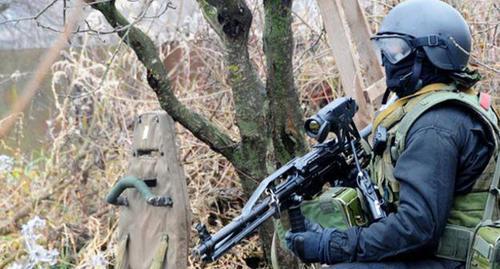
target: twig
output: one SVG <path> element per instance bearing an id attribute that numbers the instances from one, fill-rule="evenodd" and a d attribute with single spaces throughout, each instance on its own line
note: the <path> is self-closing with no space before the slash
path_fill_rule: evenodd
<path id="1" fill-rule="evenodd" d="M 8 20 L 1 22 L 0 21 L 0 25 L 11 23 L 17 23 L 23 21 L 32 20 L 36 20 L 50 8 L 59 0 L 54 0 L 51 2 L 39 11 L 35 16 L 19 18 Z"/>
<path id="2" fill-rule="evenodd" d="M 27 253 L 23 250 L 19 250 L 13 255 L 8 258 L 0 263 L 0 269 L 2 269 L 6 267 L 8 265 L 14 261 L 20 256 L 25 254 Z"/>
<path id="3" fill-rule="evenodd" d="M 482 62 L 478 59 L 474 55 L 463 48 L 453 37 L 449 37 L 449 40 L 458 48 L 465 54 L 470 56 L 473 61 L 473 63 L 477 64 L 489 70 L 498 74 L 499 72 L 500 74 L 500 70 L 494 68 Z"/>
<path id="4" fill-rule="evenodd" d="M 60 50 L 65 46 L 72 29 L 77 23 L 79 19 L 81 11 L 81 2 L 77 1 L 77 8 L 72 13 L 63 33 L 58 38 L 54 44 L 45 55 L 36 69 L 35 74 L 23 91 L 23 94 L 18 101 L 14 103 L 8 117 L 4 119 L 0 127 L 0 139 L 5 137 L 13 126 L 17 118 L 18 117 L 11 117 L 11 115 L 19 114 L 26 109 L 35 95 L 46 74 L 47 74 L 51 66 L 55 61 L 58 58 Z"/>
<path id="5" fill-rule="evenodd" d="M 63 184 L 64 179 L 60 181 L 55 183 L 54 185 L 58 185 L 53 191 L 45 193 L 45 194 L 35 198 L 31 199 L 28 205 L 26 205 L 20 209 L 16 209 L 17 213 L 14 216 L 10 221 L 10 222 L 0 228 L 0 235 L 4 235 L 12 233 L 17 229 L 17 222 L 21 219 L 29 215 L 33 209 L 34 204 L 37 204 L 38 202 L 50 199 L 55 193 L 57 193 L 73 183 L 73 181 L 69 181 Z"/>

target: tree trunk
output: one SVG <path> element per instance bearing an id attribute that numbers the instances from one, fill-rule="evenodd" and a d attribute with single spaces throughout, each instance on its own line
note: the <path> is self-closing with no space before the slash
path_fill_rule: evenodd
<path id="1" fill-rule="evenodd" d="M 157 95 L 161 106 L 168 114 L 216 152 L 220 153 L 230 161 L 238 172 L 245 194 L 249 196 L 255 189 L 259 181 L 266 177 L 273 161 L 279 166 L 287 161 L 296 154 L 304 152 L 306 147 L 302 129 L 302 114 L 297 93 L 294 86 L 292 60 L 293 52 L 293 37 L 291 27 L 291 1 L 264 1 L 266 12 L 266 24 L 265 39 L 268 79 L 265 86 L 251 62 L 248 51 L 248 37 L 252 19 L 252 15 L 244 0 L 197 0 L 205 18 L 220 38 L 225 48 L 225 59 L 229 82 L 234 97 L 236 122 L 240 132 L 240 142 L 235 142 L 214 124 L 201 115 L 190 110 L 181 103 L 172 92 L 166 69 L 163 65 L 151 39 L 141 31 L 129 23 L 116 8 L 113 0 L 106 2 L 86 1 L 101 12 L 127 45 L 132 48 L 147 70 L 148 83 Z M 272 222 L 269 221 L 258 230 L 267 260 L 270 261 L 270 253 L 273 231 Z M 285 268 L 295 268 L 296 264 L 293 259 L 285 255 L 285 251 L 279 251 L 279 258 Z"/>
<path id="2" fill-rule="evenodd" d="M 295 156 L 305 153 L 307 146 L 304 138 L 303 125 L 303 113 L 300 107 L 299 97 L 294 84 L 293 65 L 294 40 L 291 26 L 292 20 L 292 0 L 264 0 L 265 20 L 265 26 L 263 40 L 267 71 L 266 90 L 270 105 L 268 116 L 272 138 L 273 150 L 276 166 L 279 167 L 286 163 Z M 277 254 L 280 266 L 284 268 L 299 268 L 299 260 L 292 255 L 288 250 L 282 249 L 280 244 L 276 244 Z M 288 221 L 287 216 L 282 221 Z"/>
<path id="3" fill-rule="evenodd" d="M 266 89 L 270 105 L 269 121 L 271 125 L 273 146 L 275 157 L 279 167 L 298 154 L 305 153 L 307 146 L 304 138 L 303 123 L 303 112 L 300 106 L 298 94 L 295 88 L 293 73 L 293 62 L 294 44 L 293 33 L 291 28 L 292 18 L 291 10 L 292 6 L 292 0 L 264 0 L 265 18 L 264 45 L 267 67 L 267 74 Z"/>

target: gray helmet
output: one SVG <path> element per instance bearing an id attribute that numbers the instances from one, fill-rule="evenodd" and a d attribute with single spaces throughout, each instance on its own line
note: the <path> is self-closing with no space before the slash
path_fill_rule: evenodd
<path id="1" fill-rule="evenodd" d="M 464 19 L 458 11 L 451 6 L 439 0 L 407 0 L 393 8 L 384 19 L 380 30 L 375 37 L 383 38 L 384 35 L 396 34 L 408 36 L 416 39 L 415 45 L 422 47 L 431 63 L 440 69 L 458 71 L 463 70 L 467 65 L 471 48 L 471 36 L 469 28 Z"/>

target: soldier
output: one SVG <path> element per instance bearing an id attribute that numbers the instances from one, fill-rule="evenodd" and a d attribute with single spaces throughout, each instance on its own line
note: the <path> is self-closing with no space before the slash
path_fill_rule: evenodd
<path id="1" fill-rule="evenodd" d="M 286 234 L 286 244 L 302 261 L 330 264 L 334 268 L 464 268 L 466 260 L 470 258 L 469 241 L 475 228 L 480 222 L 485 209 L 495 211 L 494 219 L 498 219 L 498 203 L 486 202 L 496 164 L 498 137 L 497 117 L 491 107 L 491 98 L 485 94 L 476 95 L 471 88 L 479 79 L 477 72 L 470 71 L 467 67 L 471 45 L 471 36 L 468 25 L 458 11 L 446 3 L 436 0 L 408 0 L 396 6 L 384 19 L 380 30 L 372 39 L 385 69 L 388 91 L 395 93 L 399 99 L 376 117 L 373 129 L 388 134 L 388 141 L 374 141 L 370 173 L 386 203 L 387 217 L 366 227 L 353 227 L 343 230 L 323 227 L 308 221 L 307 232 Z"/>

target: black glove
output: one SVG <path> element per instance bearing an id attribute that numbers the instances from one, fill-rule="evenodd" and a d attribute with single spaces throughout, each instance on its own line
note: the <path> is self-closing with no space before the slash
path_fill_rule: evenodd
<path id="1" fill-rule="evenodd" d="M 306 231 L 304 232 L 293 233 L 289 230 L 285 236 L 286 245 L 291 251 L 305 263 L 327 263 L 329 255 L 329 245 L 331 234 L 336 229 L 324 229 L 319 224 L 306 220 Z"/>

